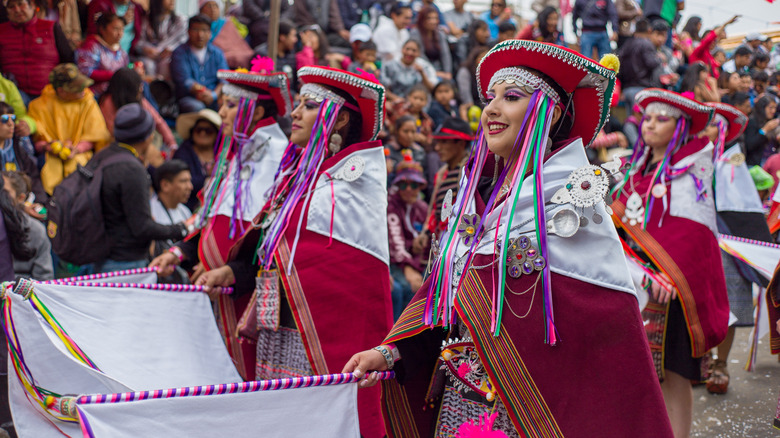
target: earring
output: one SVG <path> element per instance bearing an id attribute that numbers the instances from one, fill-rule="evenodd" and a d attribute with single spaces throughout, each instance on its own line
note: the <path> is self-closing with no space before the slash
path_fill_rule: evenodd
<path id="1" fill-rule="evenodd" d="M 338 153 L 341 149 L 342 144 L 343 140 L 342 136 L 338 133 L 335 133 L 331 135 L 330 139 L 329 150 L 334 154 Z"/>

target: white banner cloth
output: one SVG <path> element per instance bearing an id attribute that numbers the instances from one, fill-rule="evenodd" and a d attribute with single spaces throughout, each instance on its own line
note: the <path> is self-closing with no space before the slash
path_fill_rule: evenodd
<path id="1" fill-rule="evenodd" d="M 107 404 L 86 404 L 78 406 L 96 438 L 172 437 L 190 437 L 207 436 L 237 438 L 250 437 L 277 438 L 311 437 L 358 438 L 359 434 L 355 383 L 337 385 L 233 394 L 182 397 Z"/>
<path id="2" fill-rule="evenodd" d="M 775 269 L 780 261 L 780 246 L 773 244 L 769 244 L 751 243 L 747 241 L 737 240 L 731 236 L 725 235 L 719 235 L 719 244 L 728 252 L 731 250 L 735 251 L 744 257 L 745 261 L 753 267 L 758 272 L 766 278 L 771 279 Z"/>

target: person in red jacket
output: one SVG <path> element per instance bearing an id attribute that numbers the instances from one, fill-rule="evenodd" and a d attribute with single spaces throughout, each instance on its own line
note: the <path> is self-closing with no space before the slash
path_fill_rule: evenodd
<path id="1" fill-rule="evenodd" d="M 42 90 L 48 83 L 49 72 L 58 64 L 72 62 L 74 54 L 64 33 L 57 22 L 35 18 L 35 10 L 30 0 L 8 0 L 6 5 L 9 21 L 0 25 L 0 71 L 8 78 L 16 81 L 25 104 L 40 95 Z"/>

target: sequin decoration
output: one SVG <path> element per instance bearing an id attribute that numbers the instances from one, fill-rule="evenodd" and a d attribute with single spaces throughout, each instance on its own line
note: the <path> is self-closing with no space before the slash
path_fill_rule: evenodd
<path id="1" fill-rule="evenodd" d="M 473 242 L 481 237 L 477 235 L 477 228 L 481 217 L 477 214 L 464 214 L 459 225 L 457 230 L 465 246 L 471 246 Z"/>
<path id="2" fill-rule="evenodd" d="M 453 192 L 451 188 L 445 195 L 442 205 L 441 214 L 440 218 L 441 222 L 445 222 L 451 214 L 453 209 Z"/>
<path id="3" fill-rule="evenodd" d="M 343 180 L 348 182 L 352 182 L 358 179 L 364 171 L 365 167 L 365 162 L 363 158 L 359 156 L 353 156 L 347 160 L 343 166 L 334 174 L 334 178 Z"/>
<path id="4" fill-rule="evenodd" d="M 529 275 L 536 271 L 541 271 L 546 265 L 546 261 L 542 256 L 539 250 L 535 247 L 527 236 L 520 236 L 509 241 L 509 246 L 507 249 L 507 256 L 506 263 L 508 275 L 513 278 L 518 278 L 524 275 Z"/>

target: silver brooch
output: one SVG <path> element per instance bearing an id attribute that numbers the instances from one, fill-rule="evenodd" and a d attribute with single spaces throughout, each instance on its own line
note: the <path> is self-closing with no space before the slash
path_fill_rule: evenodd
<path id="1" fill-rule="evenodd" d="M 558 204 L 571 204 L 578 208 L 582 214 L 579 215 L 579 227 L 586 227 L 589 221 L 584 215 L 584 209 L 593 207 L 600 202 L 604 202 L 607 213 L 611 215 L 611 209 L 606 203 L 612 200 L 608 198 L 610 177 L 619 171 L 621 161 L 617 158 L 611 162 L 606 163 L 602 166 L 590 165 L 582 166 L 571 173 L 567 179 L 566 184 L 553 195 L 551 202 Z M 599 224 L 603 222 L 603 217 L 594 209 L 591 217 L 594 223 Z M 570 233 L 575 234 L 569 230 L 560 230 L 565 234 Z M 570 217 L 565 218 L 561 217 L 560 221 L 569 221 Z M 569 217 L 571 213 L 560 213 Z"/>
<path id="2" fill-rule="evenodd" d="M 364 171 L 365 167 L 365 162 L 363 158 L 358 156 L 352 156 L 345 163 L 333 176 L 334 179 L 340 179 L 348 182 L 352 182 L 358 179 Z"/>

